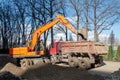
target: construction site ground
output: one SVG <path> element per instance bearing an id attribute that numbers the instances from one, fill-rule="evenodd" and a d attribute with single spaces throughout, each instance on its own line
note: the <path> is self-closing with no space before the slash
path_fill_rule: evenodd
<path id="1" fill-rule="evenodd" d="M 120 63 L 118 62 L 103 61 L 106 63 L 104 65 L 98 68 L 94 68 L 89 70 L 83 70 L 76 68 L 69 67 L 67 64 L 63 64 L 63 63 L 55 65 L 48 64 L 42 63 L 44 62 L 39 62 L 39 63 L 31 67 L 27 68 L 21 68 L 17 66 L 14 64 L 13 64 L 15 60 L 7 56 L 1 56 L 0 59 L 0 74 L 4 72 L 9 72 L 13 74 L 13 75 L 17 77 L 22 77 L 23 79 L 21 80 L 112 80 L 111 78 L 111 74 L 115 72 L 115 71 L 119 71 L 120 65 Z M 12 80 L 18 80 L 16 79 L 9 79 Z"/>

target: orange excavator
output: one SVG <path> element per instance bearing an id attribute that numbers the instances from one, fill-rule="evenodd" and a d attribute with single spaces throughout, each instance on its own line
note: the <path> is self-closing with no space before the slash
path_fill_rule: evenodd
<path id="1" fill-rule="evenodd" d="M 25 67 L 35 64 L 35 61 L 32 59 L 36 58 L 40 58 L 42 55 L 46 54 L 44 52 L 44 47 L 45 46 L 41 45 L 41 49 L 40 50 L 36 50 L 37 43 L 42 33 L 54 26 L 55 24 L 60 23 L 61 23 L 70 30 L 77 35 L 82 35 L 80 36 L 84 39 L 86 39 L 82 33 L 78 33 L 78 31 L 74 29 L 74 28 L 66 19 L 66 18 L 59 14 L 57 14 L 56 18 L 52 21 L 51 21 L 44 25 L 39 27 L 34 31 L 32 35 L 32 39 L 28 41 L 28 43 L 27 47 L 20 47 L 14 48 L 10 48 L 9 51 L 10 56 L 19 60 L 21 66 Z"/>

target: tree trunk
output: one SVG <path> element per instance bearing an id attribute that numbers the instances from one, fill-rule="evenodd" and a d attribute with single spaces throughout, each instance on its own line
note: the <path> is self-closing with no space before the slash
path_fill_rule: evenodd
<path id="1" fill-rule="evenodd" d="M 5 49 L 9 48 L 8 47 L 8 41 L 4 36 L 3 38 L 3 44 L 2 48 Z"/>
<path id="2" fill-rule="evenodd" d="M 79 17 L 80 17 L 78 13 L 77 15 L 77 32 L 79 29 Z M 77 41 L 79 41 L 79 35 L 77 35 Z"/>
<path id="3" fill-rule="evenodd" d="M 97 19 L 96 15 L 97 17 L 96 13 L 97 5 L 96 0 L 94 0 L 94 41 L 97 42 L 98 42 L 98 36 L 97 29 L 97 25 L 96 20 Z"/>
<path id="4" fill-rule="evenodd" d="M 46 51 L 46 30 L 44 33 L 44 50 Z M 47 52 L 45 52 L 45 53 L 46 53 Z"/>
<path id="5" fill-rule="evenodd" d="M 54 44 L 53 32 L 53 27 L 51 27 L 51 47 L 53 48 L 54 47 L 53 42 Z M 50 18 L 52 19 L 52 11 L 51 14 Z M 52 21 L 52 20 L 51 19 L 51 21 Z"/>
<path id="6" fill-rule="evenodd" d="M 66 34 L 65 32 L 66 37 L 66 41 L 68 41 L 68 34 L 67 36 L 68 32 L 66 27 Z"/>
<path id="7" fill-rule="evenodd" d="M 54 1 L 50 0 L 50 18 L 52 22 L 53 14 L 53 5 L 52 7 L 53 2 Z M 53 27 L 51 27 L 51 47 L 53 48 L 54 47 L 53 42 L 54 44 L 53 32 Z"/>
<path id="8" fill-rule="evenodd" d="M 96 30 L 94 30 L 94 41 L 97 42 L 100 40 L 98 39 L 99 37 Z"/>
<path id="9" fill-rule="evenodd" d="M 86 17 L 85 15 L 86 19 L 86 39 L 88 39 L 88 14 L 89 10 L 88 12 L 89 7 L 88 0 L 85 0 L 86 6 Z"/>

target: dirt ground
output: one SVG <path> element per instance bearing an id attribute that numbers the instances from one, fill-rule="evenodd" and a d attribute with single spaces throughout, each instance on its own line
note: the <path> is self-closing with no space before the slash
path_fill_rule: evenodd
<path id="1" fill-rule="evenodd" d="M 2 69 L 1 68 L 1 72 L 7 71 L 11 73 L 16 76 L 24 78 L 25 80 L 106 80 L 105 78 L 107 77 L 105 76 L 101 76 L 101 74 L 105 74 L 105 70 L 106 71 L 110 71 L 111 72 L 107 72 L 110 74 L 119 69 L 120 67 L 119 63 L 117 62 L 118 63 L 114 62 L 105 62 L 105 65 L 101 67 L 88 70 L 81 70 L 76 68 L 72 68 L 65 64 L 54 65 L 48 64 L 47 64 L 40 62 L 37 64 L 33 66 L 26 69 L 21 68 L 17 66 L 12 63 L 7 63 L 9 62 L 9 58 L 8 57 L 6 61 L 6 59 L 1 59 L 4 58 L 6 57 L 1 57 L 3 58 L 0 58 L 0 65 Z M 10 57 L 11 62 L 15 62 L 14 61 L 13 59 L 12 61 Z M 104 73 L 100 73 L 102 70 Z M 97 73 L 99 72 L 100 74 Z M 6 62 L 6 66 L 5 64 Z"/>
<path id="2" fill-rule="evenodd" d="M 12 58 L 6 57 L 8 58 L 2 57 L 0 59 L 0 65 L 2 69 L 1 68 L 1 72 L 7 71 L 11 73 L 16 76 L 21 77 L 27 80 L 104 80 L 101 76 L 97 76 L 89 74 L 87 71 L 81 70 L 76 68 L 72 68 L 63 66 L 47 64 L 40 62 L 37 64 L 33 66 L 26 69 L 21 68 L 17 66 L 12 63 L 8 63 L 9 61 L 13 62 L 15 61 L 10 59 Z"/>
<path id="3" fill-rule="evenodd" d="M 43 64 L 45 63 L 41 64 L 41 63 L 33 66 L 27 69 L 25 69 L 18 67 L 11 63 L 9 63 L 0 71 L 8 71 L 15 75 L 16 76 L 18 76 L 28 80 L 104 80 L 102 77 L 89 74 L 87 71 L 81 70 L 76 68 L 64 67 L 55 65 L 47 64 Z"/>
<path id="4" fill-rule="evenodd" d="M 103 66 L 96 68 L 91 69 L 88 71 L 89 73 L 95 75 L 93 74 L 98 75 L 100 75 L 104 77 L 111 77 L 111 74 L 114 73 L 114 72 L 119 70 L 120 68 L 120 62 L 106 61 L 104 61 L 105 64 Z"/>
<path id="5" fill-rule="evenodd" d="M 41 66 L 43 67 L 38 67 L 33 69 L 33 68 L 27 71 L 23 76 L 23 77 L 28 79 L 29 80 L 102 80 L 104 79 L 98 76 L 94 76 L 90 74 L 86 71 L 80 70 L 75 68 L 63 67 L 60 66 L 47 64 L 48 65 Z M 28 77 L 30 76 L 34 76 L 32 78 Z"/>

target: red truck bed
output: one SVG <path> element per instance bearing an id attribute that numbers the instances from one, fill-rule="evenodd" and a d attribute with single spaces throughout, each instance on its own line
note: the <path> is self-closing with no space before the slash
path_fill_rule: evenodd
<path id="1" fill-rule="evenodd" d="M 51 48 L 50 50 L 50 54 L 54 54 L 59 52 L 61 49 L 62 54 L 73 53 L 71 52 L 76 53 L 82 53 L 97 54 L 101 54 L 102 55 L 107 54 L 107 50 L 108 51 L 106 46 L 104 46 L 106 45 L 100 42 L 86 41 L 72 42 L 68 41 L 66 42 L 55 42 L 54 44 L 54 48 Z"/>

